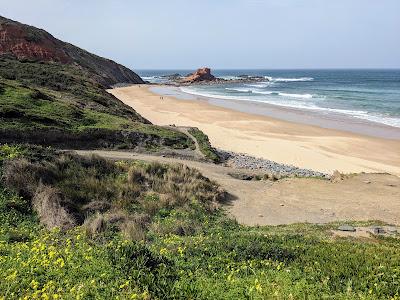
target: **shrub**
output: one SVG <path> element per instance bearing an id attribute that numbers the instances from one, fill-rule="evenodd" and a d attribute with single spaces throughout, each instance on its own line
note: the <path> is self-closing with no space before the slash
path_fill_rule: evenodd
<path id="1" fill-rule="evenodd" d="M 28 154 L 24 157 L 5 161 L 3 179 L 6 186 L 33 203 L 34 208 L 42 224 L 49 228 L 59 227 L 64 231 L 74 226 L 84 224 L 88 233 L 92 236 L 107 231 L 121 231 L 126 238 L 137 240 L 144 239 L 153 219 L 163 213 L 167 214 L 172 210 L 181 208 L 187 211 L 202 211 L 214 212 L 218 207 L 218 203 L 224 193 L 217 185 L 201 175 L 198 171 L 182 165 L 167 165 L 156 163 L 143 163 L 137 162 L 122 164 L 109 161 L 97 156 L 84 157 L 68 153 L 44 152 L 41 159 L 37 160 L 40 156 L 38 151 Z M 189 234 L 195 232 L 188 225 L 183 223 L 179 226 L 166 230 L 179 234 Z"/>
<path id="2" fill-rule="evenodd" d="M 177 277 L 173 263 L 165 258 L 150 251 L 145 245 L 136 242 L 124 244 L 116 251 L 112 248 L 109 248 L 109 257 L 115 269 L 124 274 L 130 275 L 133 281 L 142 286 L 146 287 L 153 295 L 157 295 L 157 298 L 162 299 L 166 299 L 172 294 L 173 286 L 172 282 L 176 281 Z"/>

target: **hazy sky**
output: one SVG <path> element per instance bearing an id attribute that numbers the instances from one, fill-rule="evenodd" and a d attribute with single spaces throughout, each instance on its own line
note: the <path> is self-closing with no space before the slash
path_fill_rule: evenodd
<path id="1" fill-rule="evenodd" d="M 195 0 L 109 0 L 0 0 L 0 15 L 45 29 L 57 37 L 100 55 L 113 59 L 134 69 L 175 69 L 184 68 L 189 69 L 205 66 L 218 68 L 400 68 L 400 0 Z"/>

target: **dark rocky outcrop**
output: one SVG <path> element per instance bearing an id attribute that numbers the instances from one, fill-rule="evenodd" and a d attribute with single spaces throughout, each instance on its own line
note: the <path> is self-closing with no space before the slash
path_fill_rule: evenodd
<path id="1" fill-rule="evenodd" d="M 144 82 L 138 75 L 129 69 L 111 60 L 100 57 L 75 46 L 57 39 L 47 32 L 43 30 L 8 19 L 0 16 L 0 56 L 14 57 L 19 60 L 27 60 L 39 62 L 54 62 L 63 64 L 74 65 L 88 72 L 89 76 L 95 81 L 106 87 L 110 87 L 118 83 L 143 84 Z"/>
<path id="2" fill-rule="evenodd" d="M 162 78 L 170 80 L 178 80 L 183 77 L 181 74 L 177 73 L 173 74 L 162 75 L 161 78 Z"/>

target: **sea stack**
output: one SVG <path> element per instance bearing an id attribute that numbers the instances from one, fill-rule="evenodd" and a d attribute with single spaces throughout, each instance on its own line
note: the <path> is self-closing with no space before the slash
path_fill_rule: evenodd
<path id="1" fill-rule="evenodd" d="M 195 72 L 186 77 L 182 80 L 182 82 L 187 83 L 191 83 L 207 81 L 215 81 L 216 79 L 216 77 L 211 74 L 211 69 L 207 67 L 206 67 L 198 69 L 196 72 Z"/>

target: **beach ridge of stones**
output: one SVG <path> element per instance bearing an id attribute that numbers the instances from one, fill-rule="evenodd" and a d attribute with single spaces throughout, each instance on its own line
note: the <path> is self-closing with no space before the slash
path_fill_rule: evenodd
<path id="1" fill-rule="evenodd" d="M 272 176 L 269 176 L 278 180 L 285 177 L 300 177 L 315 178 L 330 179 L 331 176 L 328 174 L 308 169 L 299 168 L 291 165 L 283 164 L 272 161 L 266 159 L 258 158 L 241 153 L 237 153 L 228 151 L 221 150 L 217 150 L 218 154 L 226 165 L 232 166 L 239 169 L 243 169 L 264 171 Z"/>

